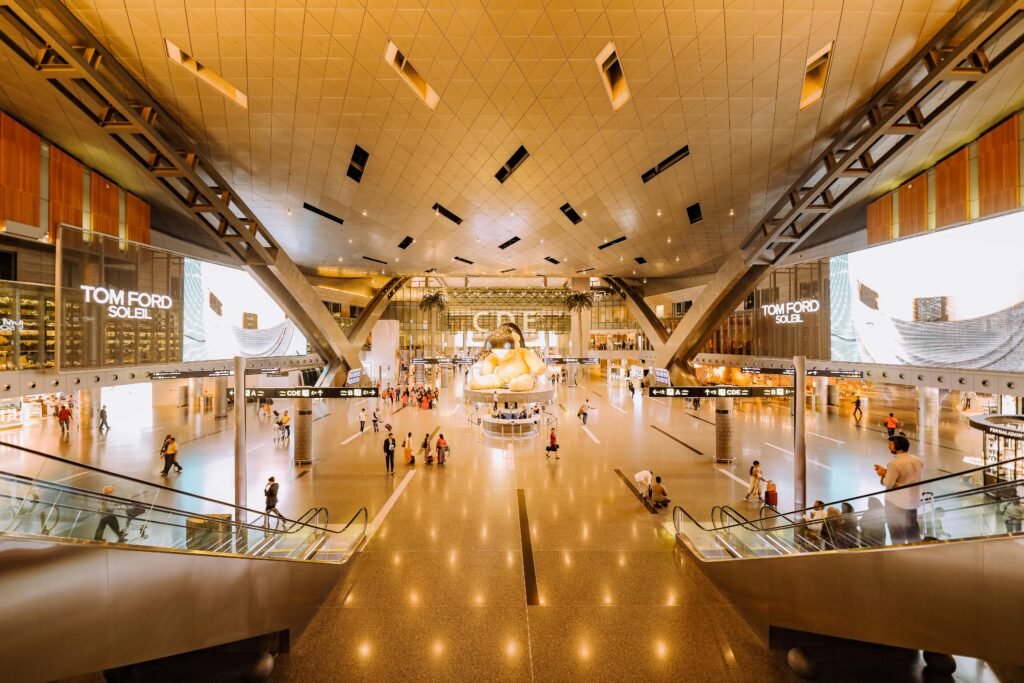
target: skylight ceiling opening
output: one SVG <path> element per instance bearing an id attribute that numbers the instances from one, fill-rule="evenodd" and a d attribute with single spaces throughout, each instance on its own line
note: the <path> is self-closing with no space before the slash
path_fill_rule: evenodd
<path id="1" fill-rule="evenodd" d="M 621 236 L 619 237 L 599 245 L 598 249 L 601 250 L 605 249 L 620 243 L 626 240 L 626 236 Z"/>
<path id="2" fill-rule="evenodd" d="M 439 102 L 440 96 L 415 69 L 404 55 L 393 42 L 389 41 L 384 56 L 385 60 L 422 101 L 433 111 Z"/>
<path id="3" fill-rule="evenodd" d="M 495 175 L 495 177 L 503 185 L 506 181 L 525 160 L 529 157 L 529 152 L 522 144 L 512 155 Z"/>
<path id="4" fill-rule="evenodd" d="M 609 42 L 594 60 L 598 68 L 607 93 L 609 97 L 614 111 L 618 111 L 630 100 L 631 96 L 615 46 L 614 42 Z"/>
<path id="5" fill-rule="evenodd" d="M 209 68 L 203 65 L 170 41 L 165 39 L 165 45 L 168 58 L 192 74 L 197 78 L 211 86 L 227 98 L 244 109 L 248 108 L 247 96 L 221 76 Z"/>
<path id="6" fill-rule="evenodd" d="M 568 202 L 560 207 L 560 211 L 574 224 L 579 224 L 583 219 Z"/>
<path id="7" fill-rule="evenodd" d="M 688 144 L 677 150 L 650 169 L 642 174 L 641 178 L 643 183 L 647 183 L 655 177 L 664 172 L 683 159 L 689 156 Z"/>
<path id="8" fill-rule="evenodd" d="M 801 94 L 800 109 L 804 109 L 822 98 L 825 90 L 829 69 L 831 54 L 834 42 L 831 42 L 809 58 L 806 67 Z"/>
<path id="9" fill-rule="evenodd" d="M 358 183 L 360 182 L 368 161 L 369 153 L 358 145 L 355 146 L 346 176 Z"/>
<path id="10" fill-rule="evenodd" d="M 438 203 L 435 203 L 432 207 L 436 215 L 442 216 L 458 225 L 464 222 L 462 218 Z"/>

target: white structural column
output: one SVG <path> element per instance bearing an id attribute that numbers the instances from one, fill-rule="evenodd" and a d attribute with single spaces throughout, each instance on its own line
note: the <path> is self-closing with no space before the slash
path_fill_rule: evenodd
<path id="1" fill-rule="evenodd" d="M 794 410 L 793 417 L 794 488 L 794 509 L 803 509 L 806 505 L 806 468 L 807 464 L 806 451 L 805 399 L 806 393 L 806 356 L 795 356 L 793 360 L 794 368 L 794 385 L 795 393 L 793 401 Z"/>
<path id="2" fill-rule="evenodd" d="M 829 395 L 831 388 L 827 377 L 815 377 L 815 408 L 820 411 L 825 411 L 831 402 Z"/>
<path id="3" fill-rule="evenodd" d="M 98 419 L 99 411 L 101 407 L 100 402 L 101 389 L 83 389 L 78 391 L 78 412 L 79 430 L 86 431 L 95 428 L 98 424 Z"/>
<path id="4" fill-rule="evenodd" d="M 918 423 L 919 429 L 930 427 L 937 426 L 938 422 L 939 394 L 939 389 L 935 387 L 919 387 L 917 388 L 918 398 Z"/>
<path id="5" fill-rule="evenodd" d="M 295 406 L 295 414 L 293 422 L 294 432 L 292 436 L 293 448 L 293 463 L 298 464 L 308 464 L 313 462 L 313 451 L 312 398 L 297 398 Z"/>
<path id="6" fill-rule="evenodd" d="M 244 409 L 234 410 L 234 447 L 235 489 L 236 521 L 245 522 L 245 512 L 241 509 L 247 506 L 246 414 Z M 246 358 L 238 356 L 234 360 L 234 384 L 236 399 L 240 405 L 244 405 Z"/>
<path id="7" fill-rule="evenodd" d="M 188 381 L 188 405 L 190 409 L 200 411 L 202 408 L 202 398 L 204 382 L 202 378 L 190 378 Z"/>
<path id="8" fill-rule="evenodd" d="M 715 398 L 715 435 L 716 439 L 715 452 L 715 461 L 720 462 L 733 462 L 735 458 L 733 451 L 733 416 L 734 398 Z"/>
<path id="9" fill-rule="evenodd" d="M 228 402 L 227 398 L 228 382 L 228 377 L 215 377 L 214 402 L 214 415 L 217 420 L 228 417 Z M 239 404 L 244 411 L 244 397 L 235 397 Z"/>

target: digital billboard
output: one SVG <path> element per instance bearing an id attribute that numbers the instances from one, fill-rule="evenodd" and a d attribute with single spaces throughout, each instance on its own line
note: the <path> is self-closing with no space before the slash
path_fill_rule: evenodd
<path id="1" fill-rule="evenodd" d="M 228 359 L 236 356 L 263 357 L 302 354 L 306 353 L 307 341 L 283 311 L 254 279 L 244 271 L 186 257 L 184 265 L 184 334 L 183 355 L 185 361 Z"/>
<path id="2" fill-rule="evenodd" d="M 830 259 L 831 359 L 842 361 L 1024 372 L 1024 270 L 1020 248 L 1024 243 L 1024 214 L 1011 214 L 960 227 L 881 245 Z"/>

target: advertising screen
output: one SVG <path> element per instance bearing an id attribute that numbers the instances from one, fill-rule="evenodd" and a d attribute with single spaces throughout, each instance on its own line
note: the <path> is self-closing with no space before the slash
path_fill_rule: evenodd
<path id="1" fill-rule="evenodd" d="M 262 357 L 305 354 L 307 341 L 281 309 L 252 277 L 244 271 L 193 259 L 186 258 L 184 266 L 184 336 L 183 355 L 185 361 L 228 359 L 237 356 Z"/>
<path id="2" fill-rule="evenodd" d="M 1019 254 L 1024 243 L 1024 215 L 1017 214 L 882 245 L 830 259 L 831 329 L 831 360 L 938 367 L 1024 372 L 1024 265 Z"/>

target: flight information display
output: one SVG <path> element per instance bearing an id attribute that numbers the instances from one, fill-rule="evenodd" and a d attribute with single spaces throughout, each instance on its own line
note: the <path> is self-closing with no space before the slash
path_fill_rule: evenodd
<path id="1" fill-rule="evenodd" d="M 668 386 L 664 387 L 649 387 L 649 397 L 684 398 L 750 398 L 783 397 L 794 396 L 795 390 L 791 387 L 739 386 Z"/>

